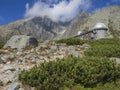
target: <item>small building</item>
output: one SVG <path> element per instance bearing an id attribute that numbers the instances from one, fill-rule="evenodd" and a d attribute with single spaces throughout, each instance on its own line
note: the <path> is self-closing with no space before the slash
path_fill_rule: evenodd
<path id="1" fill-rule="evenodd" d="M 78 31 L 78 34 L 75 36 L 73 37 L 78 37 L 82 39 L 83 40 L 88 40 L 92 39 L 97 40 L 97 39 L 106 38 L 108 33 L 108 29 L 109 30 L 107 26 L 103 23 L 97 23 L 93 28 L 92 30 L 89 30 L 85 32 Z"/>

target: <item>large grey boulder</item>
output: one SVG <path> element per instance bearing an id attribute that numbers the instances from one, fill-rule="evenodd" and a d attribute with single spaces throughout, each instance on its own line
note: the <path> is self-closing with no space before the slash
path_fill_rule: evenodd
<path id="1" fill-rule="evenodd" d="M 11 48 L 15 49 L 14 48 L 19 49 L 26 48 L 24 47 L 30 46 L 31 46 L 31 45 L 35 47 L 39 45 L 38 44 L 37 39 L 34 38 L 30 36 L 22 35 L 14 35 L 16 36 L 12 36 L 7 42 L 4 47 L 5 48 Z"/>

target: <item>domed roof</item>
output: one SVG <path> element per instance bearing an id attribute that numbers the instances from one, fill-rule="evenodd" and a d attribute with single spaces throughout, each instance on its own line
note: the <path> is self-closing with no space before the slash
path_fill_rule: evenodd
<path id="1" fill-rule="evenodd" d="M 108 29 L 106 25 L 103 23 L 98 23 L 92 28 L 95 29 Z"/>
<path id="2" fill-rule="evenodd" d="M 82 31 L 78 31 L 77 35 L 79 35 L 83 33 Z"/>

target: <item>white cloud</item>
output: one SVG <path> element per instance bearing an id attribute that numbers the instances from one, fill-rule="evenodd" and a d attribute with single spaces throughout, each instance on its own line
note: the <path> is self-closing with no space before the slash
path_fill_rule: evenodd
<path id="1" fill-rule="evenodd" d="M 68 3 L 67 1 L 61 1 L 60 3 L 52 5 L 54 6 L 52 7 L 51 7 L 47 4 L 44 3 L 40 1 L 35 2 L 33 6 L 30 8 L 29 9 L 29 4 L 26 4 L 26 10 L 25 17 L 43 16 L 41 17 L 47 16 L 49 18 L 50 18 L 54 21 L 61 21 L 65 22 L 63 21 L 68 21 L 72 19 L 79 13 L 80 9 L 82 10 L 83 9 L 87 9 L 89 8 L 91 4 L 90 0 L 72 0 Z M 57 0 L 56 1 L 57 3 Z"/>

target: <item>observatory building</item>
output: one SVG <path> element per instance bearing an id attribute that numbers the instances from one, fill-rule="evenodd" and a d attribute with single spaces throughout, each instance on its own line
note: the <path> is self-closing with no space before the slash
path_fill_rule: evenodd
<path id="1" fill-rule="evenodd" d="M 93 32 L 94 30 L 95 34 L 94 38 L 97 39 L 106 38 L 107 36 L 108 27 L 103 23 L 97 23 L 93 28 Z"/>
<path id="2" fill-rule="evenodd" d="M 97 40 L 97 39 L 106 38 L 108 34 L 108 30 L 109 30 L 107 26 L 103 23 L 97 23 L 93 28 L 92 30 L 89 30 L 85 32 L 78 31 L 77 35 L 73 37 L 79 37 L 84 40 L 88 40 L 92 39 Z"/>

